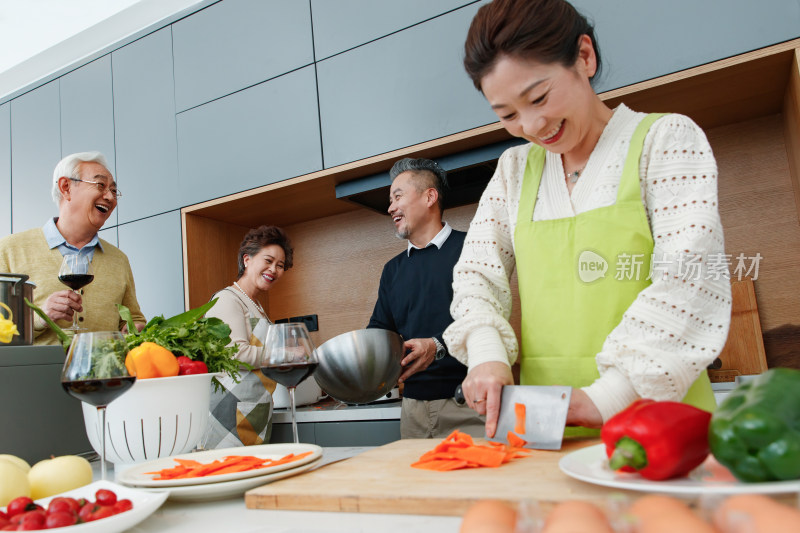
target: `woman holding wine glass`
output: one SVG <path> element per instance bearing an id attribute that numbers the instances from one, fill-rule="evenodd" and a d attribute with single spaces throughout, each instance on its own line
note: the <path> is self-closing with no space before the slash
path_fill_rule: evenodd
<path id="1" fill-rule="evenodd" d="M 293 250 L 285 232 L 279 227 L 266 225 L 249 231 L 242 240 L 238 253 L 238 278 L 229 286 L 217 292 L 212 298 L 217 298 L 217 303 L 208 311 L 207 316 L 220 318 L 231 327 L 231 343 L 238 346 L 237 360 L 257 368 L 252 372 L 241 368 L 241 381 L 237 383 L 227 376 L 219 378 L 225 390 L 212 390 L 209 424 L 202 446 L 207 449 L 267 443 L 271 433 L 272 396 L 277 384 L 258 371 L 263 345 L 260 340 L 265 338 L 267 328 L 271 323 L 260 300 L 293 264 Z"/>
<path id="2" fill-rule="evenodd" d="M 144 326 L 146 321 L 138 305 L 132 271 L 127 256 L 115 246 L 99 237 L 99 231 L 111 216 L 121 195 L 104 156 L 98 152 L 83 152 L 66 156 L 57 164 L 53 173 L 51 195 L 58 207 L 58 216 L 47 220 L 42 227 L 13 234 L 0 240 L 0 272 L 25 273 L 36 286 L 33 302 L 63 329 L 74 322 L 82 329 L 89 331 L 127 331 L 126 323 L 120 317 L 115 304 L 122 304 L 129 308 L 138 327 Z M 67 288 L 61 278 L 60 270 L 67 256 L 76 256 L 87 261 L 93 271 L 94 279 L 84 287 L 77 287 L 78 279 L 67 277 L 71 288 Z M 34 319 L 34 344 L 60 344 L 57 336 L 37 314 Z M 87 274 L 86 270 L 64 274 Z"/>

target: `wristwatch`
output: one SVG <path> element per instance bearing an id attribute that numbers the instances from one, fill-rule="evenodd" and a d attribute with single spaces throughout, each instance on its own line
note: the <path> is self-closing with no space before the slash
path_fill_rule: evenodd
<path id="1" fill-rule="evenodd" d="M 432 337 L 436 347 L 436 351 L 434 359 L 438 361 L 442 359 L 446 354 L 446 348 L 436 337 Z"/>

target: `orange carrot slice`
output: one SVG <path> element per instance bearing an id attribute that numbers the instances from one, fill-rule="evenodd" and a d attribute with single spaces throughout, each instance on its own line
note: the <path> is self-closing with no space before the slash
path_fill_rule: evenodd
<path id="1" fill-rule="evenodd" d="M 510 430 L 507 435 L 507 439 L 509 443 L 512 447 L 518 448 L 522 448 L 528 443 L 526 441 Z"/>
<path id="2" fill-rule="evenodd" d="M 515 403 L 514 408 L 516 421 L 515 425 L 514 432 L 520 435 L 524 435 L 526 433 L 525 429 L 526 415 L 526 406 L 521 403 Z"/>
<path id="3" fill-rule="evenodd" d="M 465 468 L 490 467 L 498 467 L 514 459 L 527 456 L 531 451 L 515 445 L 520 443 L 525 444 L 523 440 L 517 437 L 518 441 L 509 446 L 502 443 L 492 442 L 485 444 L 476 444 L 469 435 L 456 430 L 433 448 L 425 453 L 415 462 L 410 465 L 415 468 L 437 471 L 447 471 Z"/>
<path id="4" fill-rule="evenodd" d="M 253 456 L 228 456 L 210 463 L 204 464 L 194 460 L 174 459 L 178 466 L 153 472 L 147 472 L 147 474 L 154 474 L 154 480 L 185 479 L 235 473 L 281 465 L 303 459 L 314 452 L 309 451 L 297 455 L 289 454 L 279 459 L 266 459 Z"/>

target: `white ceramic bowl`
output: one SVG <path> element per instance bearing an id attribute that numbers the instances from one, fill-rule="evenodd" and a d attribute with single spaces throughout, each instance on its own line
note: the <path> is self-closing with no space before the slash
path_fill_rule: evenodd
<path id="1" fill-rule="evenodd" d="M 191 375 L 137 380 L 132 388 L 108 405 L 106 415 L 106 459 L 116 464 L 130 464 L 189 452 L 196 447 L 205 431 L 209 416 L 211 380 L 216 374 Z M 83 413 L 88 438 L 96 453 L 101 453 L 98 411 L 93 405 L 83 403 Z"/>
<path id="2" fill-rule="evenodd" d="M 297 386 L 295 390 L 295 394 L 296 406 L 302 406 L 316 403 L 326 396 L 314 379 L 312 374 L 311 379 L 306 379 Z M 275 390 L 272 394 L 273 402 L 273 407 L 277 409 L 282 408 L 287 408 L 291 407 L 288 389 L 278 383 Z"/>

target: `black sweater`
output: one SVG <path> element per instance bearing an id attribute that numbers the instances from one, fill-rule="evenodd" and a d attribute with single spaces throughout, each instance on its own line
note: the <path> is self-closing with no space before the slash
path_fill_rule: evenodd
<path id="1" fill-rule="evenodd" d="M 380 328 L 396 331 L 405 340 L 436 337 L 443 345 L 442 333 L 453 322 L 449 309 L 453 295 L 452 284 L 454 267 L 460 255 L 466 233 L 453 230 L 440 249 L 433 245 L 423 249 L 411 249 L 410 256 L 406 250 L 393 258 L 384 267 L 380 282 L 378 297 L 368 328 Z M 405 380 L 404 397 L 422 400 L 452 398 L 456 387 L 466 376 L 468 368 L 448 354 L 442 360 L 432 362 L 426 370 L 417 373 Z"/>

